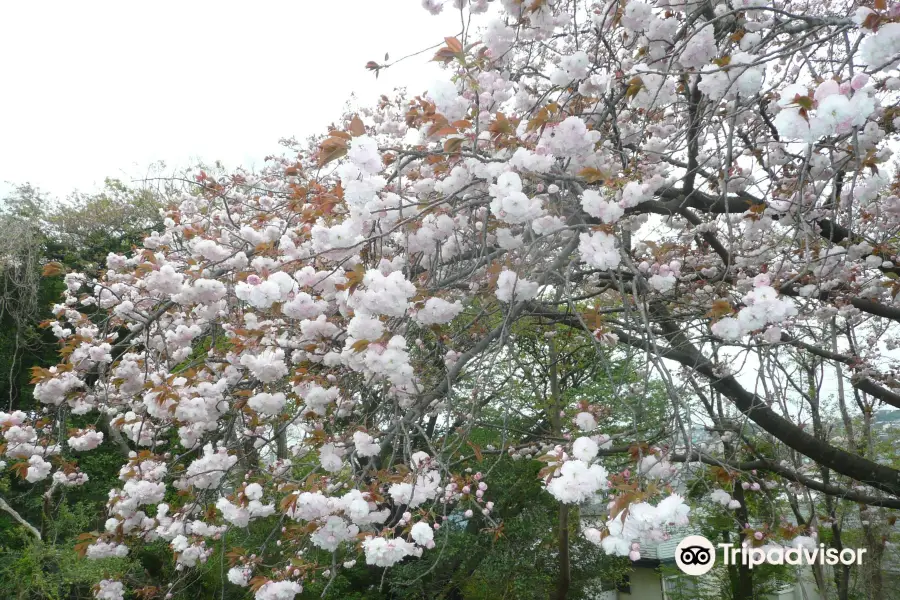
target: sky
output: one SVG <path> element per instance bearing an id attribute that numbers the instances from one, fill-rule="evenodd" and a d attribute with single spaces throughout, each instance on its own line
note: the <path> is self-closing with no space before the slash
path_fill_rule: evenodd
<path id="1" fill-rule="evenodd" d="M 228 167 L 261 165 L 266 155 L 279 152 L 278 139 L 321 132 L 338 117 L 353 93 L 364 106 L 401 85 L 418 94 L 443 75 L 428 51 L 381 72 L 378 79 L 363 67 L 370 60 L 382 62 L 387 51 L 393 60 L 438 44 L 461 29 L 459 13 L 448 9 L 438 16 L 429 15 L 418 0 L 329 0 L 179 1 L 129 2 L 96 0 L 77 2 L 31 0 L 27 2 L 0 2 L 0 198 L 15 184 L 29 182 L 54 196 L 64 197 L 74 189 L 89 192 L 109 176 L 129 181 L 145 177 L 151 164 L 162 159 L 170 170 L 197 162 L 220 160 Z"/>

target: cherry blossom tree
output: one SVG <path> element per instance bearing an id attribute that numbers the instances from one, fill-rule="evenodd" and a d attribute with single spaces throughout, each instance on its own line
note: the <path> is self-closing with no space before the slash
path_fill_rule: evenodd
<path id="1" fill-rule="evenodd" d="M 436 51 L 447 75 L 422 94 L 385 96 L 305 144 L 293 142 L 260 173 L 197 174 L 166 211 L 165 224 L 130 254 L 111 254 L 99 280 L 68 272 L 66 293 L 48 324 L 63 346 L 60 365 L 35 373 L 35 397 L 45 408 L 39 414 L 0 413 L 7 468 L 48 491 L 86 483 L 77 466 L 77 454 L 113 442 L 124 449 L 119 488 L 110 490 L 106 526 L 81 544 L 87 558 L 126 555 L 133 544 L 158 538 L 168 542 L 182 576 L 158 592 L 168 597 L 186 589 L 190 571 L 220 548 L 230 559 L 227 579 L 263 600 L 294 598 L 310 580 L 327 581 L 356 560 L 382 568 L 441 548 L 441 523 L 477 518 L 495 532 L 503 525 L 491 516 L 490 453 L 467 440 L 472 422 L 489 408 L 503 434 L 498 453 L 540 450 L 546 492 L 566 507 L 597 501 L 609 508 L 603 521 L 581 533 L 608 554 L 641 558 L 641 544 L 664 539 L 668 526 L 688 524 L 691 510 L 678 483 L 714 468 L 726 473 L 707 499 L 740 512 L 744 493 L 802 493 L 811 507 L 827 498 L 884 511 L 900 507 L 900 476 L 893 457 L 877 449 L 871 419 L 881 405 L 900 407 L 894 350 L 898 344 L 897 234 L 900 229 L 900 188 L 891 157 L 899 117 L 900 9 L 885 2 L 624 0 L 608 3 L 556 0 L 424 0 L 428 11 L 458 10 L 465 27 Z M 515 407 L 510 395 L 528 369 L 516 364 L 521 330 L 578 335 L 613 388 L 638 397 L 651 385 L 662 385 L 670 406 L 661 432 L 634 426 L 614 440 L 599 425 L 609 413 L 624 419 L 622 398 L 551 394 L 553 406 Z M 745 543 L 814 543 L 820 523 L 812 512 L 798 528 L 741 529 Z M 258 521 L 271 525 L 270 541 L 258 549 L 230 548 L 227 533 Z M 525 433 L 506 427 L 514 409 L 546 425 Z M 123 582 L 111 578 L 97 584 L 97 598 L 122 598 Z M 66 415 L 96 415 L 97 427 L 66 431 Z M 460 457 L 473 451 L 485 461 L 483 471 L 455 470 Z M 642 377 L 627 383 L 609 365 L 625 360 Z M 711 442 L 694 443 L 697 426 L 711 432 Z M 327 552 L 332 560 L 313 560 L 311 549 Z M 376 73 L 391 64 L 368 63 Z"/>

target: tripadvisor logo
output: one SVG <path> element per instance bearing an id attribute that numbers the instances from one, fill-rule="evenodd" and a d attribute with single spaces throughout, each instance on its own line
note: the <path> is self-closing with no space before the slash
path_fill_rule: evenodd
<path id="1" fill-rule="evenodd" d="M 685 538 L 676 546 L 675 561 L 680 570 L 689 575 L 697 576 L 705 574 L 711 570 L 716 560 L 716 548 L 722 549 L 723 565 L 744 565 L 750 568 L 764 564 L 787 565 L 826 565 L 833 566 L 839 563 L 843 565 L 861 565 L 866 549 L 844 549 L 826 548 L 824 544 L 812 548 L 804 547 L 783 547 L 777 546 L 756 548 L 739 546 L 729 543 L 720 543 L 715 547 L 706 537 L 694 535 Z"/>
<path id="2" fill-rule="evenodd" d="M 715 564 L 716 554 L 715 547 L 706 537 L 693 535 L 685 538 L 677 545 L 675 556 L 676 565 L 685 573 L 689 575 L 697 576 L 705 574 L 711 570 Z"/>

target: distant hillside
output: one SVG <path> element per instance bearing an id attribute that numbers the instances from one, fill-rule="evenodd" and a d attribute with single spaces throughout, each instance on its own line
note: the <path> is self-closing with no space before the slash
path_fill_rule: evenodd
<path id="1" fill-rule="evenodd" d="M 877 411 L 874 416 L 876 423 L 883 423 L 887 422 L 900 421 L 900 410 L 884 410 L 880 411 Z"/>

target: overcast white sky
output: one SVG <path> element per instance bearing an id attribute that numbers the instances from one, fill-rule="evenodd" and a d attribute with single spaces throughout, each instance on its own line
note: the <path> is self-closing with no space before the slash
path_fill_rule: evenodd
<path id="1" fill-rule="evenodd" d="M 142 176 L 150 163 L 163 159 L 169 167 L 188 166 L 193 159 L 222 160 L 228 166 L 261 164 L 265 155 L 279 151 L 278 138 L 319 133 L 338 116 L 353 92 L 364 105 L 401 85 L 418 94 L 442 74 L 427 52 L 384 71 L 378 80 L 363 68 L 367 60 L 381 61 L 388 51 L 392 60 L 433 45 L 460 31 L 459 13 L 448 9 L 436 18 L 423 9 L 419 0 L 258 0 L 250 1 L 158 0 L 151 2 L 102 1 L 76 2 L 30 0 L 26 2 L 0 2 L 0 194 L 10 189 L 7 184 L 29 182 L 59 197 L 77 188 L 87 192 L 108 176 L 129 179 Z"/>

